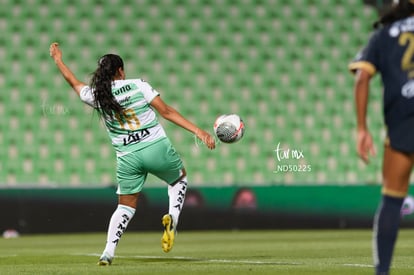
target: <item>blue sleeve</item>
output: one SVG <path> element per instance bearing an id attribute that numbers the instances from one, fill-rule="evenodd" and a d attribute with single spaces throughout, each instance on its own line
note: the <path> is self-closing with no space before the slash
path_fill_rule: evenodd
<path id="1" fill-rule="evenodd" d="M 348 68 L 354 74 L 357 70 L 361 69 L 365 70 L 373 76 L 379 69 L 380 52 L 379 49 L 381 33 L 380 29 L 372 34 L 366 47 L 363 48 L 349 65 Z"/>

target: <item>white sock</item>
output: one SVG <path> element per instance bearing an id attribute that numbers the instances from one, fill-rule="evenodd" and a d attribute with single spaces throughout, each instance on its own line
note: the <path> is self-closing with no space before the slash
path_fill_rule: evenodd
<path id="1" fill-rule="evenodd" d="M 118 243 L 122 235 L 125 231 L 129 222 L 135 214 L 135 209 L 128 206 L 119 204 L 117 208 L 114 212 L 110 220 L 107 235 L 107 240 L 105 249 L 102 255 L 106 255 L 108 257 L 113 258 L 115 254 L 115 250 Z"/>
<path id="2" fill-rule="evenodd" d="M 187 178 L 186 176 L 172 186 L 170 185 L 168 186 L 169 206 L 169 213 L 172 217 L 173 218 L 174 230 L 176 230 L 178 224 L 179 216 L 184 204 L 185 196 L 187 189 Z"/>

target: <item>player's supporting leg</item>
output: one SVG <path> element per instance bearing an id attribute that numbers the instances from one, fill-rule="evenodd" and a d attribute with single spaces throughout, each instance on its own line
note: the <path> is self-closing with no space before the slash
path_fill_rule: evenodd
<path id="1" fill-rule="evenodd" d="M 376 275 L 387 275 L 389 271 L 394 248 L 397 237 L 400 219 L 400 211 L 404 199 L 391 197 L 386 195 L 384 195 L 374 220 L 374 256 L 376 268 Z"/>
<path id="2" fill-rule="evenodd" d="M 105 248 L 103 253 L 98 263 L 100 265 L 110 265 L 115 254 L 115 250 L 122 235 L 125 231 L 129 222 L 135 214 L 135 209 L 126 205 L 118 204 L 118 206 L 111 218 L 110 221 L 107 234 L 107 240 Z"/>
<path id="3" fill-rule="evenodd" d="M 164 252 L 168 252 L 172 249 L 174 242 L 175 235 L 178 223 L 179 217 L 183 207 L 185 196 L 187 189 L 187 178 L 185 175 L 183 178 L 174 184 L 168 186 L 169 206 L 169 213 L 163 216 L 162 221 L 164 228 L 164 232 L 161 240 L 162 248 Z"/>
<path id="4" fill-rule="evenodd" d="M 385 275 L 389 274 L 395 244 L 397 238 L 400 220 L 400 213 L 403 202 L 408 190 L 408 184 L 411 171 L 413 164 L 413 156 L 408 155 L 395 150 L 386 145 L 384 152 L 383 171 L 383 194 L 382 201 L 377 211 L 374 221 L 373 250 L 375 267 L 377 275 Z"/>

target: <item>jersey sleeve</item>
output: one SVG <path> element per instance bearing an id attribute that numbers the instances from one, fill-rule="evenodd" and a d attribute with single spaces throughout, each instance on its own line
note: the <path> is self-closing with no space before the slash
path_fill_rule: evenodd
<path id="1" fill-rule="evenodd" d="M 151 103 L 154 98 L 158 96 L 159 96 L 159 94 L 150 84 L 143 80 L 138 80 L 142 83 L 140 83 L 140 88 L 143 95 L 145 99 L 148 103 Z"/>
<path id="2" fill-rule="evenodd" d="M 357 70 L 362 69 L 366 71 L 373 76 L 377 72 L 378 68 L 379 56 L 379 50 L 378 45 L 380 44 L 379 39 L 380 41 L 380 33 L 381 32 L 377 31 L 372 34 L 366 47 L 363 48 L 356 56 L 354 60 L 349 63 L 348 68 L 351 73 L 356 73 Z"/>
<path id="3" fill-rule="evenodd" d="M 94 108 L 96 108 L 96 107 L 92 90 L 89 86 L 84 86 L 80 91 L 79 96 L 80 94 L 80 99 L 85 103 Z"/>

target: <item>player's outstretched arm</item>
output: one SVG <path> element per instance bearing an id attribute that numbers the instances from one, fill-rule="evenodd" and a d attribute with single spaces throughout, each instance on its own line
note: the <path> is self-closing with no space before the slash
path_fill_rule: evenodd
<path id="1" fill-rule="evenodd" d="M 65 64 L 62 59 L 62 52 L 59 47 L 58 43 L 55 42 L 51 44 L 49 49 L 50 55 L 55 62 L 62 75 L 65 79 L 71 86 L 75 92 L 79 95 L 82 88 L 83 87 L 88 85 L 78 80 L 71 70 Z"/>
<path id="2" fill-rule="evenodd" d="M 210 134 L 203 130 L 199 128 L 191 122 L 186 119 L 176 110 L 172 107 L 168 105 L 158 96 L 152 100 L 151 104 L 158 112 L 162 117 L 189 131 L 197 136 L 200 140 L 204 142 L 209 149 L 215 149 L 215 140 Z"/>

